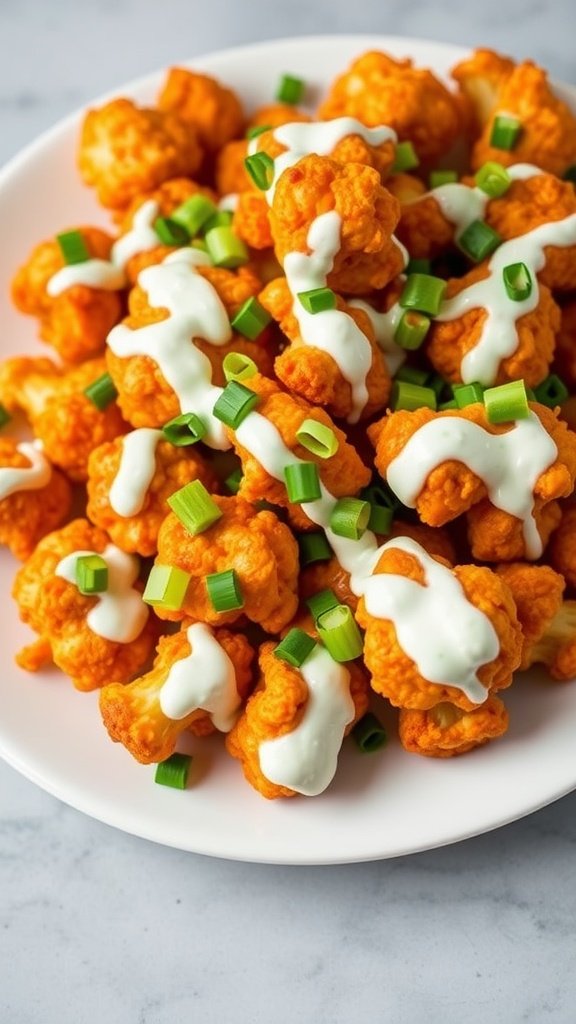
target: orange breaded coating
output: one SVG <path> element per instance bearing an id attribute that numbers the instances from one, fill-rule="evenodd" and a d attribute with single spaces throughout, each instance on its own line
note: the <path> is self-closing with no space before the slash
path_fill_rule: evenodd
<path id="1" fill-rule="evenodd" d="M 471 102 L 477 121 L 483 128 L 472 150 L 472 166 L 475 170 L 487 161 L 497 161 L 507 166 L 513 163 L 527 162 L 535 164 L 560 177 L 576 159 L 576 119 L 567 105 L 554 94 L 549 85 L 547 73 L 530 60 L 515 66 L 511 61 L 487 50 L 480 50 L 454 68 L 452 73 Z M 489 145 L 494 119 L 499 113 L 505 113 L 520 119 L 522 131 L 513 149 L 508 151 Z"/>
<path id="2" fill-rule="evenodd" d="M 571 300 L 561 307 L 561 321 L 560 330 L 556 339 L 556 347 L 554 360 L 555 368 L 571 391 L 576 391 L 576 300 Z"/>
<path id="3" fill-rule="evenodd" d="M 2 402 L 10 411 L 20 409 L 24 411 L 36 435 L 43 443 L 46 456 L 74 481 L 86 481 L 88 474 L 88 458 L 95 447 L 126 432 L 127 428 L 116 402 L 112 402 L 101 411 L 84 393 L 85 388 L 98 379 L 106 370 L 104 359 L 94 359 L 68 370 L 63 370 L 47 359 L 23 357 L 15 357 L 0 364 L 0 392 Z"/>
<path id="4" fill-rule="evenodd" d="M 40 643 L 23 649 L 17 657 L 19 666 L 33 671 L 47 660 L 38 657 L 49 645 L 54 663 L 69 676 L 77 689 L 85 691 L 95 689 L 114 679 L 126 683 L 144 666 L 153 650 L 158 634 L 157 621 L 149 615 L 139 635 L 128 643 L 113 642 L 93 632 L 87 624 L 87 615 L 98 601 L 96 597 L 83 596 L 74 584 L 55 574 L 56 567 L 65 556 L 84 550 L 103 553 L 109 542 L 106 534 L 83 519 L 76 519 L 60 530 L 50 534 L 40 541 L 34 552 L 16 575 L 12 593 L 19 607 L 20 616 L 40 637 Z"/>
<path id="5" fill-rule="evenodd" d="M 297 607 L 298 548 L 290 529 L 270 511 L 259 511 L 240 497 L 214 497 L 214 501 L 222 511 L 222 517 L 203 533 L 192 537 L 173 512 L 161 524 L 158 539 L 158 562 L 182 569 L 192 577 L 181 612 L 167 612 L 158 608 L 158 613 L 162 618 L 181 619 L 186 616 L 212 625 L 227 625 L 246 618 L 261 625 L 268 632 L 278 632 L 293 616 Z M 242 609 L 226 612 L 215 611 L 209 598 L 204 576 L 230 569 L 235 569 L 244 602 Z"/>
<path id="6" fill-rule="evenodd" d="M 278 278 L 267 285 L 259 297 L 262 304 L 279 324 L 283 333 L 291 342 L 275 360 L 274 369 L 277 377 L 290 391 L 316 405 L 327 407 L 330 414 L 339 418 L 347 418 L 354 410 L 351 384 L 344 377 L 335 359 L 328 352 L 303 343 L 298 322 L 293 311 L 294 300 L 285 278 Z M 363 420 L 383 409 L 390 395 L 391 379 L 384 355 L 376 341 L 373 326 L 365 311 L 348 305 L 343 299 L 337 296 L 337 308 L 349 315 L 366 337 L 372 350 L 372 363 L 366 378 L 368 400 L 361 414 Z"/>
<path id="7" fill-rule="evenodd" d="M 226 747 L 231 756 L 240 760 L 244 776 L 250 784 L 267 799 L 296 796 L 296 791 L 272 782 L 264 776 L 260 768 L 259 747 L 262 742 L 274 739 L 293 731 L 298 725 L 304 713 L 308 697 L 308 687 L 301 673 L 276 657 L 273 653 L 276 643 L 266 643 L 261 646 L 259 658 L 260 676 L 255 690 L 238 721 L 226 738 Z M 346 727 L 346 735 L 368 708 L 368 685 L 363 672 L 356 662 L 348 662 L 346 667 L 350 675 L 350 692 L 355 708 L 355 719 Z"/>
<path id="8" fill-rule="evenodd" d="M 341 219 L 340 248 L 334 259 L 333 268 L 328 277 L 328 285 L 338 292 L 353 294 L 365 294 L 371 290 L 383 288 L 404 269 L 404 257 L 393 236 L 400 212 L 399 202 L 382 186 L 379 173 L 371 167 L 353 163 L 342 165 L 326 157 L 311 155 L 284 171 L 277 184 L 270 216 L 276 254 L 281 263 L 289 252 L 308 252 L 307 237 L 312 223 L 321 214 L 335 209 Z"/>
<path id="9" fill-rule="evenodd" d="M 324 120 L 347 115 L 355 117 L 368 126 L 388 125 L 396 131 L 400 140 L 408 140 L 412 142 L 421 161 L 433 161 L 450 149 L 462 127 L 462 117 L 458 100 L 429 70 L 414 68 L 411 59 L 396 60 L 384 53 L 371 51 L 354 60 L 347 71 L 333 82 L 327 98 L 320 108 L 320 115 Z"/>
<path id="10" fill-rule="evenodd" d="M 562 574 L 568 587 L 576 590 L 576 505 L 569 505 L 562 510 L 562 517 L 559 525 L 552 536 L 551 540 L 546 552 L 546 556 L 555 570 Z"/>
<path id="11" fill-rule="evenodd" d="M 244 162 L 248 153 L 248 141 L 244 139 L 236 139 L 224 145 L 216 156 L 214 178 L 217 190 L 221 196 L 231 194 L 240 193 L 253 190 L 254 184 L 246 169 Z"/>
<path id="12" fill-rule="evenodd" d="M 207 152 L 214 152 L 241 133 L 245 118 L 241 102 L 237 95 L 214 78 L 205 74 L 173 66 L 169 71 L 158 98 L 158 106 L 160 110 L 177 115 L 183 123 L 195 129 L 201 144 Z"/>
<path id="13" fill-rule="evenodd" d="M 187 448 L 175 447 L 167 441 L 160 440 L 155 451 L 155 472 L 145 495 L 141 509 L 131 516 L 121 517 L 110 505 L 110 490 L 120 468 L 124 439 L 120 437 L 113 441 L 105 443 L 92 451 L 88 465 L 88 497 L 87 516 L 100 528 L 106 530 L 114 543 L 124 551 L 148 557 L 156 554 L 158 533 L 162 522 L 170 510 L 166 501 L 174 492 L 194 480 L 200 480 L 210 492 L 218 491 L 218 481 L 211 469 L 200 454 Z"/>
<path id="14" fill-rule="evenodd" d="M 269 207 L 267 202 L 261 193 L 250 189 L 239 193 L 237 204 L 234 214 L 233 225 L 235 233 L 252 249 L 261 250 L 270 249 L 273 245 L 273 240 L 270 222 Z"/>
<path id="15" fill-rule="evenodd" d="M 394 162 L 395 156 L 395 143 L 391 140 L 387 140 L 376 146 L 369 143 L 361 135 L 352 133 L 340 139 L 329 153 L 324 154 L 336 162 L 343 164 L 352 163 L 365 165 L 375 168 L 383 178 L 388 174 Z M 287 147 L 276 134 L 274 128 L 257 136 L 255 151 L 267 153 L 274 160 L 287 151 Z"/>
<path id="16" fill-rule="evenodd" d="M 242 383 L 261 397 L 256 410 L 276 427 L 285 445 L 301 460 L 316 462 L 323 485 L 336 497 L 354 494 L 369 483 L 371 471 L 363 465 L 356 451 L 346 440 L 346 436 L 333 422 L 324 410 L 313 407 L 297 396 L 282 392 L 276 383 L 260 375 L 255 375 Z M 239 443 L 235 433 L 231 428 L 227 428 L 227 433 L 242 463 L 243 475 L 239 493 L 245 500 L 253 502 L 264 499 L 275 505 L 289 508 L 291 521 L 300 528 L 310 527 L 310 521 L 305 512 L 305 506 L 291 505 L 288 500 L 284 481 L 280 481 L 269 475 L 259 461 Z M 311 418 L 333 430 L 339 444 L 337 452 L 328 459 L 323 459 L 308 451 L 297 441 L 296 433 L 306 418 Z"/>
<path id="17" fill-rule="evenodd" d="M 466 712 L 445 701 L 427 710 L 401 709 L 399 715 L 399 737 L 403 748 L 409 752 L 429 757 L 446 758 L 465 753 L 492 740 L 500 737 L 507 731 L 509 720 L 508 712 L 500 699 L 494 696 L 489 696 L 484 704 L 473 710 Z"/>
<path id="18" fill-rule="evenodd" d="M 397 237 L 407 248 L 413 259 L 423 259 L 434 258 L 453 245 L 455 225 L 445 217 L 432 191 L 428 192 L 420 181 L 407 175 L 398 175 L 400 182 L 393 178 L 387 181 L 387 188 L 401 201 L 401 211 L 400 220 L 396 230 Z"/>
<path id="19" fill-rule="evenodd" d="M 122 316 L 123 302 L 118 292 L 77 284 L 54 296 L 49 295 L 47 290 L 50 279 L 66 265 L 56 240 L 48 240 L 35 247 L 28 260 L 17 272 L 13 280 L 11 291 L 13 302 L 20 311 L 38 318 L 41 338 L 55 349 L 65 361 L 75 363 L 97 355 L 103 351 L 108 333 Z M 105 232 L 95 227 L 80 227 L 80 231 L 91 257 L 106 260 L 110 257 L 112 238 Z"/>
<path id="20" fill-rule="evenodd" d="M 279 102 L 275 102 L 258 108 L 251 116 L 248 123 L 250 128 L 266 126 L 271 129 L 290 123 L 296 123 L 309 122 L 312 120 L 311 116 L 293 105 Z"/>
<path id="21" fill-rule="evenodd" d="M 548 566 L 542 565 L 535 566 L 521 562 L 512 562 L 495 567 L 496 571 L 501 578 L 505 580 L 512 593 L 523 635 L 522 659 L 519 668 L 526 669 L 534 662 L 531 653 L 534 645 L 538 643 L 546 633 L 562 605 L 562 598 L 565 586 L 564 581 L 560 575 Z"/>
<path id="22" fill-rule="evenodd" d="M 97 109 L 89 110 L 83 122 L 78 157 L 79 170 L 85 183 L 96 188 L 99 201 L 103 206 L 115 209 L 126 208 L 135 197 L 156 188 L 163 182 L 178 176 L 191 176 L 199 168 L 203 154 L 195 129 L 173 112 L 138 107 L 129 99 L 120 98 L 112 101 Z"/>
<path id="23" fill-rule="evenodd" d="M 69 515 L 72 499 L 71 487 L 65 477 L 53 467 L 48 482 L 38 489 L 24 490 L 16 490 L 5 497 L 0 497 L 0 544 L 7 546 L 16 558 L 23 561 L 30 556 L 39 540 L 64 522 Z M 19 448 L 16 442 L 8 438 L 0 438 L 0 488 L 5 470 L 10 468 L 25 469 L 31 467 L 31 461 Z"/>
<path id="24" fill-rule="evenodd" d="M 103 687 L 99 695 L 100 709 L 103 721 L 112 740 L 123 744 L 136 760 L 144 764 L 163 761 L 173 753 L 179 735 L 188 730 L 200 737 L 216 731 L 210 714 L 200 708 L 192 711 L 183 718 L 175 720 L 164 715 L 160 702 L 160 692 L 174 664 L 190 655 L 192 647 L 186 633 L 187 623 L 183 623 L 180 632 L 160 638 L 153 667 L 150 671 L 127 685 L 114 682 Z M 214 636 L 234 665 L 238 695 L 244 701 L 251 690 L 252 675 L 251 668 L 254 652 L 244 636 L 223 629 L 215 631 Z"/>
<path id="25" fill-rule="evenodd" d="M 375 618 L 368 613 L 364 598 L 360 599 L 356 615 L 359 625 L 366 630 L 364 644 L 364 661 L 372 676 L 371 687 L 397 707 L 426 710 L 445 700 L 466 712 L 477 706 L 457 687 L 430 682 L 421 676 L 415 663 L 404 651 L 397 638 L 394 624 L 388 620 Z M 498 657 L 478 668 L 478 678 L 487 690 L 494 692 L 509 686 L 520 659 L 522 636 L 511 592 L 503 580 L 488 568 L 475 565 L 455 566 L 452 572 L 461 585 L 467 600 L 487 616 L 496 632 L 500 646 Z M 425 576 L 422 566 L 412 554 L 389 547 L 382 553 L 374 572 L 401 575 L 424 585 Z M 450 609 L 446 608 L 446 615 L 450 616 Z"/>

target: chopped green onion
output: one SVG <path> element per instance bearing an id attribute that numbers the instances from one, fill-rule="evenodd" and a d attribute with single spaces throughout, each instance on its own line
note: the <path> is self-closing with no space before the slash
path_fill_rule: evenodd
<path id="1" fill-rule="evenodd" d="M 370 515 L 370 504 L 362 499 L 351 497 L 339 498 L 334 506 L 330 518 L 330 529 L 335 535 L 358 541 L 363 535 L 368 527 Z"/>
<path id="2" fill-rule="evenodd" d="M 522 301 L 528 298 L 532 291 L 532 280 L 530 272 L 524 263 L 520 262 L 506 266 L 503 270 L 503 278 L 506 291 L 509 298 L 513 301 Z"/>
<path id="3" fill-rule="evenodd" d="M 168 497 L 167 502 L 170 507 L 188 533 L 194 536 L 203 532 L 221 518 L 222 512 L 199 479 L 189 483 Z"/>
<path id="4" fill-rule="evenodd" d="M 175 753 L 167 759 L 157 764 L 154 783 L 172 788 L 183 790 L 186 788 L 190 765 L 192 760 L 191 756 L 179 753 Z"/>
<path id="5" fill-rule="evenodd" d="M 410 258 L 406 267 L 405 270 L 406 275 L 417 273 L 424 274 L 430 274 L 431 270 L 431 260 L 427 258 Z"/>
<path id="6" fill-rule="evenodd" d="M 530 413 L 524 380 L 517 380 L 500 386 L 487 389 L 484 393 L 484 404 L 489 422 L 496 424 L 526 418 Z"/>
<path id="7" fill-rule="evenodd" d="M 345 605 L 339 605 L 321 614 L 316 624 L 318 634 L 334 660 L 340 663 L 352 660 L 360 656 L 363 650 L 363 642 L 361 634 L 349 607 Z"/>
<path id="8" fill-rule="evenodd" d="M 257 152 L 246 157 L 244 161 L 245 167 L 256 187 L 262 191 L 266 191 L 271 187 L 274 177 L 274 160 L 266 152 Z"/>
<path id="9" fill-rule="evenodd" d="M 496 162 L 488 161 L 481 167 L 475 175 L 475 185 L 484 192 L 491 198 L 497 198 L 505 194 L 512 182 L 510 175 L 504 166 Z"/>
<path id="10" fill-rule="evenodd" d="M 444 391 L 448 388 L 447 382 L 438 373 L 428 374 L 426 381 L 427 386 L 433 390 L 437 396 L 437 400 L 439 400 Z M 415 381 L 413 382 L 417 383 L 419 382 Z"/>
<path id="11" fill-rule="evenodd" d="M 394 333 L 394 340 L 397 345 L 406 350 L 417 350 L 423 344 L 430 327 L 430 319 L 425 315 L 414 310 L 406 310 L 403 314 L 398 324 Z"/>
<path id="12" fill-rule="evenodd" d="M 297 293 L 297 297 L 304 309 L 311 314 L 315 314 L 336 308 L 336 296 L 330 288 L 325 287 L 321 287 L 304 292 Z"/>
<path id="13" fill-rule="evenodd" d="M 469 384 L 455 385 L 452 387 L 453 395 L 457 408 L 462 409 L 472 404 L 479 403 L 483 403 L 485 387 L 477 381 Z"/>
<path id="14" fill-rule="evenodd" d="M 76 585 L 81 594 L 87 596 L 105 592 L 108 586 L 108 579 L 109 573 L 106 561 L 100 555 L 81 555 L 76 559 L 75 573 Z"/>
<path id="15" fill-rule="evenodd" d="M 273 652 L 276 658 L 287 663 L 294 668 L 299 668 L 309 656 L 316 646 L 316 640 L 304 631 L 298 628 L 292 628 L 275 648 Z"/>
<path id="16" fill-rule="evenodd" d="M 243 476 L 243 472 L 241 467 L 237 467 L 225 480 L 225 485 L 230 493 L 234 495 L 238 493 Z"/>
<path id="17" fill-rule="evenodd" d="M 419 368 L 403 365 L 398 369 L 393 380 L 415 384 L 423 386 L 427 383 L 429 376 L 428 371 L 419 369 Z"/>
<path id="18" fill-rule="evenodd" d="M 258 368 L 255 362 L 249 357 L 241 353 L 235 352 L 228 352 L 223 361 L 222 367 L 226 381 L 239 381 L 249 379 L 258 373 Z"/>
<path id="19" fill-rule="evenodd" d="M 206 576 L 206 584 L 209 598 L 213 608 L 217 612 L 224 612 L 241 609 L 244 603 L 239 581 L 235 569 L 231 569 Z"/>
<path id="20" fill-rule="evenodd" d="M 190 246 L 204 252 L 208 252 L 207 246 L 203 238 L 198 237 L 192 240 Z"/>
<path id="21" fill-rule="evenodd" d="M 321 499 L 321 490 L 318 469 L 315 463 L 307 462 L 301 462 L 288 465 L 284 467 L 284 478 L 289 502 L 301 504 Z"/>
<path id="22" fill-rule="evenodd" d="M 432 275 L 413 273 L 408 276 L 399 300 L 399 304 L 402 308 L 416 310 L 429 316 L 434 316 L 438 314 L 447 284 L 443 279 Z"/>
<path id="23" fill-rule="evenodd" d="M 251 297 L 244 303 L 231 322 L 231 328 L 250 340 L 254 340 L 259 337 L 271 321 L 271 316 L 255 297 Z"/>
<path id="24" fill-rule="evenodd" d="M 401 173 L 416 168 L 420 162 L 418 157 L 411 142 L 405 141 L 396 144 L 394 163 L 392 167 L 392 173 Z"/>
<path id="25" fill-rule="evenodd" d="M 301 424 L 296 433 L 296 438 L 301 445 L 308 451 L 323 459 L 327 459 L 333 456 L 337 452 L 339 444 L 334 431 L 329 427 L 313 419 L 305 419 Z"/>
<path id="26" fill-rule="evenodd" d="M 526 387 L 526 391 L 527 397 L 529 402 L 536 402 L 536 396 L 534 390 L 530 387 Z"/>
<path id="27" fill-rule="evenodd" d="M 477 263 L 481 262 L 496 250 L 500 245 L 502 240 L 498 233 L 481 220 L 475 220 L 467 227 L 457 239 L 458 246 L 470 259 Z"/>
<path id="28" fill-rule="evenodd" d="M 432 388 L 421 386 L 400 381 L 394 381 L 390 403 L 390 405 L 393 411 L 405 410 L 412 411 L 425 406 L 431 409 L 435 410 L 437 406 L 437 400 L 435 392 Z"/>
<path id="29" fill-rule="evenodd" d="M 553 408 L 565 401 L 569 396 L 569 391 L 560 377 L 555 374 L 551 374 L 536 387 L 534 391 L 534 400 L 543 405 Z"/>
<path id="30" fill-rule="evenodd" d="M 563 175 L 563 179 L 571 182 L 576 184 L 576 165 L 570 165 L 566 170 Z"/>
<path id="31" fill-rule="evenodd" d="M 366 753 L 372 753 L 381 748 L 387 743 L 387 736 L 384 728 L 374 714 L 367 712 L 355 725 L 352 730 L 352 734 L 357 745 L 361 752 Z"/>
<path id="32" fill-rule="evenodd" d="M 91 258 L 85 241 L 80 231 L 75 230 L 57 234 L 56 240 L 63 258 L 67 265 L 73 265 L 85 262 Z"/>
<path id="33" fill-rule="evenodd" d="M 190 240 L 190 235 L 187 229 L 180 223 L 169 217 L 158 217 L 154 222 L 154 229 L 158 237 L 162 243 L 168 246 L 181 247 L 187 245 Z"/>
<path id="34" fill-rule="evenodd" d="M 2 403 L 0 403 L 0 429 L 1 429 L 8 424 L 12 418 L 10 414 L 6 409 Z"/>
<path id="35" fill-rule="evenodd" d="M 372 486 L 365 488 L 362 492 L 362 498 L 370 503 L 370 516 L 368 524 L 368 528 L 375 533 L 382 535 L 387 535 L 390 531 L 398 502 L 395 496 L 387 491 L 384 487 L 376 486 Z"/>
<path id="36" fill-rule="evenodd" d="M 261 397 L 236 380 L 230 380 L 217 400 L 213 408 L 213 415 L 227 426 L 236 429 L 256 406 Z"/>
<path id="37" fill-rule="evenodd" d="M 148 577 L 142 599 L 145 603 L 168 610 L 178 611 L 182 608 L 191 576 L 183 570 L 175 566 L 157 563 L 152 568 Z"/>
<path id="38" fill-rule="evenodd" d="M 429 179 L 429 184 L 431 190 L 447 184 L 451 184 L 458 181 L 458 173 L 454 170 L 435 170 L 430 172 Z"/>
<path id="39" fill-rule="evenodd" d="M 193 238 L 198 235 L 210 219 L 217 211 L 216 205 L 207 197 L 199 193 L 191 196 L 175 209 L 171 215 L 171 220 L 185 229 L 189 237 Z"/>
<path id="40" fill-rule="evenodd" d="M 166 440 L 176 447 L 183 447 L 192 445 L 202 440 L 206 433 L 206 427 L 200 418 L 195 413 L 185 413 L 174 418 L 162 426 L 162 431 Z"/>
<path id="41" fill-rule="evenodd" d="M 305 82 L 301 79 L 285 73 L 281 78 L 278 85 L 276 93 L 276 98 L 279 102 L 291 105 L 297 105 L 302 99 L 305 88 Z"/>
<path id="42" fill-rule="evenodd" d="M 251 140 L 266 132 L 271 130 L 271 126 L 267 125 L 256 125 L 249 128 L 246 132 L 246 139 Z"/>
<path id="43" fill-rule="evenodd" d="M 503 114 L 495 116 L 490 137 L 490 145 L 496 148 L 508 151 L 512 151 L 515 147 L 522 131 L 522 124 L 520 120 L 513 116 Z"/>
<path id="44" fill-rule="evenodd" d="M 446 401 L 439 404 L 438 409 L 441 412 L 458 408 L 455 398 L 450 400 Z"/>
<path id="45" fill-rule="evenodd" d="M 101 411 L 105 410 L 117 397 L 118 393 L 109 373 L 105 373 L 91 383 L 84 391 L 85 396 Z"/>
<path id="46" fill-rule="evenodd" d="M 367 501 L 371 504 L 375 504 L 396 510 L 400 503 L 396 495 L 386 483 L 376 485 L 370 485 L 364 488 L 361 492 L 362 499 Z"/>
<path id="47" fill-rule="evenodd" d="M 303 568 L 306 566 L 317 562 L 329 560 L 332 556 L 333 552 L 323 532 L 311 532 L 298 535 L 299 555 L 300 566 Z"/>
<path id="48" fill-rule="evenodd" d="M 232 224 L 234 215 L 232 211 L 228 210 L 217 210 L 209 219 L 204 226 L 204 233 L 207 233 L 214 228 L 224 226 L 230 227 Z"/>
<path id="49" fill-rule="evenodd" d="M 305 603 L 315 621 L 326 611 L 338 606 L 340 603 L 331 589 L 327 588 L 306 599 Z"/>
<path id="50" fill-rule="evenodd" d="M 235 234 L 230 226 L 225 225 L 213 228 L 205 234 L 205 240 L 209 254 L 215 266 L 230 269 L 234 269 L 247 263 L 249 258 L 247 249 L 243 241 Z"/>

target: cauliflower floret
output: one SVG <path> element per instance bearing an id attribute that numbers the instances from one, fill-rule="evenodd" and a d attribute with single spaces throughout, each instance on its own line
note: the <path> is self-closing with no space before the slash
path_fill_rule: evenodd
<path id="1" fill-rule="evenodd" d="M 417 259 L 435 258 L 453 245 L 455 225 L 445 217 L 432 191 L 428 192 L 419 180 L 405 175 L 399 175 L 399 183 L 394 177 L 387 182 L 387 188 L 401 201 L 401 212 L 400 219 L 396 232 L 398 238 L 407 248 L 412 258 Z"/>
<path id="2" fill-rule="evenodd" d="M 451 75 L 458 83 L 469 104 L 469 108 L 474 123 L 475 133 L 479 134 L 494 108 L 499 90 L 503 82 L 513 71 L 515 66 L 513 60 L 488 49 L 482 48 L 475 51 L 472 56 L 461 62 L 452 69 Z"/>
<path id="3" fill-rule="evenodd" d="M 223 146 L 216 157 L 214 174 L 216 187 L 220 195 L 235 194 L 253 190 L 254 184 L 246 169 L 244 162 L 248 153 L 248 141 L 244 139 L 236 139 Z"/>
<path id="4" fill-rule="evenodd" d="M 556 347 L 554 361 L 556 369 L 571 391 L 576 391 L 576 300 L 571 300 L 561 308 L 561 327 L 556 339 Z"/>
<path id="5" fill-rule="evenodd" d="M 570 505 L 562 510 L 562 517 L 559 525 L 552 537 L 546 554 L 553 568 L 562 575 L 570 588 L 576 590 L 576 505 Z"/>
<path id="6" fill-rule="evenodd" d="M 411 753 L 416 753 L 427 757 L 446 758 L 465 753 L 492 740 L 500 737 L 507 731 L 509 720 L 508 712 L 500 699 L 494 696 L 489 696 L 485 703 L 476 709 L 466 712 L 447 702 L 443 702 L 427 710 L 401 709 L 399 715 L 399 738 L 404 749 Z"/>
<path id="7" fill-rule="evenodd" d="M 38 318 L 40 327 L 40 337 L 57 351 L 65 361 L 72 363 L 79 362 L 103 352 L 108 333 L 122 316 L 122 300 L 118 292 L 77 284 L 54 296 L 49 295 L 47 289 L 50 280 L 65 264 L 56 240 L 48 240 L 35 247 L 26 263 L 18 270 L 12 283 L 12 300 L 20 311 Z M 92 258 L 108 260 L 113 239 L 106 232 L 94 227 L 80 227 L 80 231 Z"/>
<path id="8" fill-rule="evenodd" d="M 0 544 L 6 545 L 17 559 L 24 560 L 30 556 L 39 540 L 64 522 L 69 515 L 72 499 L 71 487 L 65 477 L 53 467 L 48 483 L 41 488 L 28 490 L 18 490 L 0 500 Z M 10 467 L 19 468 L 28 468 L 31 464 L 27 456 L 19 450 L 16 442 L 7 438 L 0 438 L 0 481 L 3 475 L 2 471 Z"/>
<path id="9" fill-rule="evenodd" d="M 160 692 L 174 664 L 190 655 L 192 650 L 186 631 L 189 623 L 185 622 L 179 632 L 160 639 L 153 667 L 150 671 L 127 685 L 114 682 L 103 687 L 99 696 L 101 716 L 113 742 L 121 742 L 137 761 L 144 764 L 163 761 L 173 754 L 179 735 L 188 730 L 199 736 L 205 736 L 215 731 L 210 714 L 201 709 L 196 709 L 183 718 L 176 720 L 165 717 L 160 704 Z M 251 667 L 254 651 L 244 636 L 223 629 L 215 631 L 214 636 L 234 665 L 238 695 L 245 700 L 251 689 L 252 676 Z"/>
<path id="10" fill-rule="evenodd" d="M 89 110 L 83 122 L 78 158 L 80 173 L 85 183 L 96 188 L 99 200 L 103 206 L 118 209 L 126 208 L 136 196 L 156 188 L 170 178 L 193 175 L 201 164 L 203 153 L 195 130 L 173 112 L 137 107 L 130 99 L 118 98 L 100 108 Z"/>
<path id="11" fill-rule="evenodd" d="M 512 593 L 514 599 L 523 636 L 522 659 L 519 668 L 524 669 L 530 666 L 534 660 L 531 651 L 547 632 L 551 624 L 562 605 L 562 598 L 565 586 L 564 581 L 561 576 L 548 566 L 537 566 L 520 562 L 513 562 L 497 566 L 496 571 L 501 578 L 505 580 Z"/>
<path id="12" fill-rule="evenodd" d="M 564 601 L 545 633 L 529 652 L 529 664 L 545 664 L 554 679 L 564 681 L 573 680 L 576 676 L 576 600 Z"/>
<path id="13" fill-rule="evenodd" d="M 236 234 L 251 248 L 259 251 L 269 249 L 273 246 L 273 240 L 271 228 L 268 204 L 262 193 L 251 190 L 239 192 L 237 204 L 234 214 L 233 226 Z"/>
<path id="14" fill-rule="evenodd" d="M 313 119 L 307 114 L 295 106 L 286 103 L 276 102 L 276 103 L 265 105 L 257 109 L 251 116 L 249 122 L 249 128 L 266 126 L 268 128 L 273 129 L 289 123 L 296 123 L 309 122 Z"/>
<path id="15" fill-rule="evenodd" d="M 139 635 L 128 643 L 120 643 L 106 639 L 92 631 L 87 624 L 87 616 L 99 598 L 83 596 L 74 584 L 54 574 L 59 562 L 66 556 L 80 550 L 88 550 L 103 553 L 109 541 L 106 534 L 83 519 L 77 519 L 41 540 L 33 554 L 16 575 L 12 593 L 19 607 L 21 619 L 40 635 L 40 641 L 21 651 L 16 660 L 22 668 L 34 671 L 47 661 L 48 647 L 55 664 L 69 676 L 77 689 L 85 691 L 95 689 L 114 679 L 125 683 L 141 670 L 152 652 L 157 638 L 158 628 L 153 616 L 148 616 Z"/>
<path id="16" fill-rule="evenodd" d="M 486 498 L 474 505 L 466 514 L 468 540 L 473 558 L 479 561 L 497 562 L 519 560 L 527 557 L 524 532 L 521 521 L 492 505 Z M 561 515 L 560 507 L 557 501 L 540 498 L 536 498 L 532 512 L 544 550 L 548 543 L 550 536 L 559 523 Z M 538 486 L 543 486 L 543 481 L 541 477 Z M 551 481 L 544 485 L 547 489 Z"/>
<path id="17" fill-rule="evenodd" d="M 169 70 L 158 99 L 158 106 L 160 110 L 177 115 L 183 123 L 195 129 L 201 144 L 208 153 L 213 153 L 241 133 L 245 119 L 241 101 L 235 93 L 210 76 L 178 67 L 174 67 Z"/>

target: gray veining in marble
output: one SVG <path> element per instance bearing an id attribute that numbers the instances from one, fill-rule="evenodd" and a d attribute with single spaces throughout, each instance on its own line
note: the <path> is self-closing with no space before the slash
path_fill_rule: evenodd
<path id="1" fill-rule="evenodd" d="M 572 1024 L 576 1019 L 575 933 L 576 907 L 576 793 L 515 825 L 460 845 L 396 861 L 335 868 L 276 868 L 219 862 L 164 849 L 114 831 L 67 808 L 0 763 L 0 1022 L 10 1024 L 168 1024 L 186 1021 L 231 1024 L 343 1024 L 363 1018 L 393 1024 L 517 1024 Z M 495 46 L 520 57 L 531 55 L 548 66 L 555 77 L 575 80 L 574 44 L 576 17 L 572 0 L 487 0 L 483 3 L 319 0 L 164 0 L 0 0 L 0 161 L 89 97 L 163 64 L 215 48 L 265 38 L 314 32 L 376 31 Z"/>

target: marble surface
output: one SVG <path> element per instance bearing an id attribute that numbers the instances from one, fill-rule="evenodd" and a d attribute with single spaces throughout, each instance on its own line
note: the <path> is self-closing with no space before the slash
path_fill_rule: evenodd
<path id="1" fill-rule="evenodd" d="M 335 868 L 276 868 L 220 862 L 164 849 L 114 831 L 67 808 L 0 763 L 0 1018 L 13 1024 L 171 1024 L 175 1020 L 262 1024 L 312 1020 L 317 1024 L 337 1024 L 364 1017 L 393 1024 L 519 1022 L 570 1024 L 575 1020 L 574 923 L 576 915 L 576 793 L 515 825 L 457 846 L 394 861 Z M 268 37 L 326 31 L 377 31 L 496 46 L 520 56 L 533 55 L 559 78 L 576 78 L 573 56 L 575 9 L 570 0 L 515 0 L 458 5 L 448 2 L 309 0 L 212 0 L 208 6 L 179 0 L 0 0 L 0 162 L 57 119 L 95 94 L 160 65 L 207 50 Z"/>

